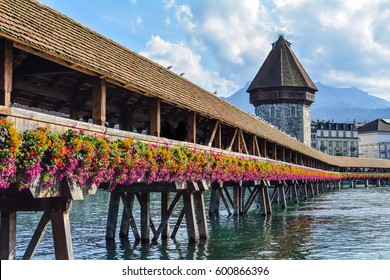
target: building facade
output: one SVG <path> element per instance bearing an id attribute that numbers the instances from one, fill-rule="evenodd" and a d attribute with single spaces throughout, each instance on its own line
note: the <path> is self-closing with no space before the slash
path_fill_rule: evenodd
<path id="1" fill-rule="evenodd" d="M 375 158 L 390 159 L 390 119 L 378 119 L 362 126 L 358 128 L 359 134 L 359 148 L 361 157 L 371 158 Z"/>
<path id="2" fill-rule="evenodd" d="M 311 129 L 311 138 L 312 142 L 311 146 L 316 149 L 330 155 L 337 156 L 359 157 L 359 143 L 358 132 L 357 128 L 355 124 L 347 123 L 318 122 L 317 122 L 312 122 Z"/>
<path id="3" fill-rule="evenodd" d="M 272 49 L 259 71 L 253 80 L 247 91 L 250 95 L 250 101 L 255 107 L 255 112 L 257 116 L 274 125 L 279 129 L 294 137 L 309 146 L 311 145 L 311 119 L 310 106 L 314 101 L 317 88 L 304 69 L 291 49 L 291 44 L 281 36 L 278 40 L 272 44 Z"/>

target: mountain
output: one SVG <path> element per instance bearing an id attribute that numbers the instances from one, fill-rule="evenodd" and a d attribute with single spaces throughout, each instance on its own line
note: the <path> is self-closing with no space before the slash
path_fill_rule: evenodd
<path id="1" fill-rule="evenodd" d="M 318 90 L 315 95 L 315 101 L 311 107 L 312 120 L 332 120 L 336 122 L 369 121 L 381 118 L 390 118 L 390 102 L 380 98 L 373 96 L 362 90 L 354 87 L 346 88 L 341 88 L 324 85 L 320 82 L 316 83 Z M 230 96 L 224 99 L 236 106 L 249 113 L 254 113 L 254 106 L 249 103 L 249 95 L 246 91 L 251 82 L 249 80 L 245 85 L 245 86 Z"/>
<path id="2" fill-rule="evenodd" d="M 373 96 L 362 90 L 354 87 L 346 88 L 339 88 L 325 85 L 319 82 L 315 83 L 319 91 L 315 95 L 315 102 L 311 105 L 312 119 L 315 120 L 324 120 L 322 119 L 333 120 L 338 122 L 351 121 L 355 120 L 358 121 L 373 120 L 379 118 L 390 118 L 390 102 L 380 98 Z"/>
<path id="3" fill-rule="evenodd" d="M 254 107 L 249 101 L 249 93 L 246 92 L 251 82 L 252 81 L 248 81 L 244 86 L 244 87 L 240 89 L 236 92 L 230 96 L 226 98 L 222 97 L 225 100 L 246 112 L 255 114 L 255 110 Z"/>

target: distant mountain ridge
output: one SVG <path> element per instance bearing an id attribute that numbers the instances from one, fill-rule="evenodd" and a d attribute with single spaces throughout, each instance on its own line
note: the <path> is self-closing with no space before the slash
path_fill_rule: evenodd
<path id="1" fill-rule="evenodd" d="M 315 101 L 311 107 L 312 120 L 332 120 L 336 122 L 370 121 L 380 118 L 390 118 L 390 103 L 384 99 L 373 96 L 362 90 L 354 87 L 346 88 L 341 88 L 324 85 L 320 82 L 316 83 L 318 90 L 315 95 Z M 252 81 L 248 81 L 245 86 L 230 96 L 224 99 L 236 106 L 249 113 L 255 113 L 254 106 L 249 101 L 249 95 L 246 91 Z"/>

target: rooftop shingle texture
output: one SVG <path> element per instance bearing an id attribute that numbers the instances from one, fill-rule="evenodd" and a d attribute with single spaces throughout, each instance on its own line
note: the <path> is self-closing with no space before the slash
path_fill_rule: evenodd
<path id="1" fill-rule="evenodd" d="M 342 158 L 334 159 L 307 146 L 230 104 L 160 65 L 79 24 L 75 21 L 44 5 L 32 0 L 1 0 L 0 5 L 0 35 L 14 41 L 31 47 L 61 59 L 74 63 L 124 84 L 127 84 L 147 94 L 211 118 L 217 119 L 231 126 L 240 128 L 244 131 L 261 137 L 285 147 L 330 164 L 344 166 Z M 296 64 L 297 59 L 293 55 L 292 61 Z"/>
<path id="2" fill-rule="evenodd" d="M 294 87 L 307 88 L 314 92 L 318 90 L 293 52 L 290 47 L 290 43 L 281 36 L 273 45 L 273 47 L 248 89 L 248 93 L 258 89 L 286 87 Z"/>
<path id="3" fill-rule="evenodd" d="M 377 119 L 360 127 L 358 130 L 359 133 L 380 132 L 390 132 L 390 124 L 387 120 L 383 119 Z"/>

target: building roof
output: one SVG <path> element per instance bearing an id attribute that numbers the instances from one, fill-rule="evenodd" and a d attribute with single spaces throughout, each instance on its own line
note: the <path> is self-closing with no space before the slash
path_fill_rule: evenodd
<path id="1" fill-rule="evenodd" d="M 372 132 L 390 132 L 390 120 L 388 119 L 377 119 L 375 120 L 360 127 L 359 126 L 358 132 L 361 134 Z"/>
<path id="2" fill-rule="evenodd" d="M 0 5 L 0 36 L 7 38 L 17 43 L 34 49 L 51 56 L 88 70 L 146 95 L 153 96 L 182 108 L 196 112 L 201 115 L 216 119 L 233 127 L 237 127 L 248 133 L 256 135 L 277 144 L 332 165 L 341 166 L 346 166 L 347 159 L 339 157 L 331 157 L 311 148 L 253 116 L 245 112 L 160 65 L 87 28 L 75 21 L 44 5 L 32 0 L 1 0 Z M 390 161 L 372 162 L 368 159 L 353 159 L 356 164 L 371 167 L 390 167 Z M 294 63 L 303 77 L 304 82 L 311 87 L 315 87 L 300 64 Z M 281 37 L 279 44 L 287 44 L 285 40 Z M 293 55 L 292 61 L 298 61 Z"/>
<path id="3" fill-rule="evenodd" d="M 258 89 L 288 87 L 308 88 L 312 92 L 319 91 L 293 52 L 288 41 L 285 40 L 283 36 L 280 36 L 278 40 L 272 44 L 273 48 L 264 62 L 248 89 L 248 93 Z"/>

